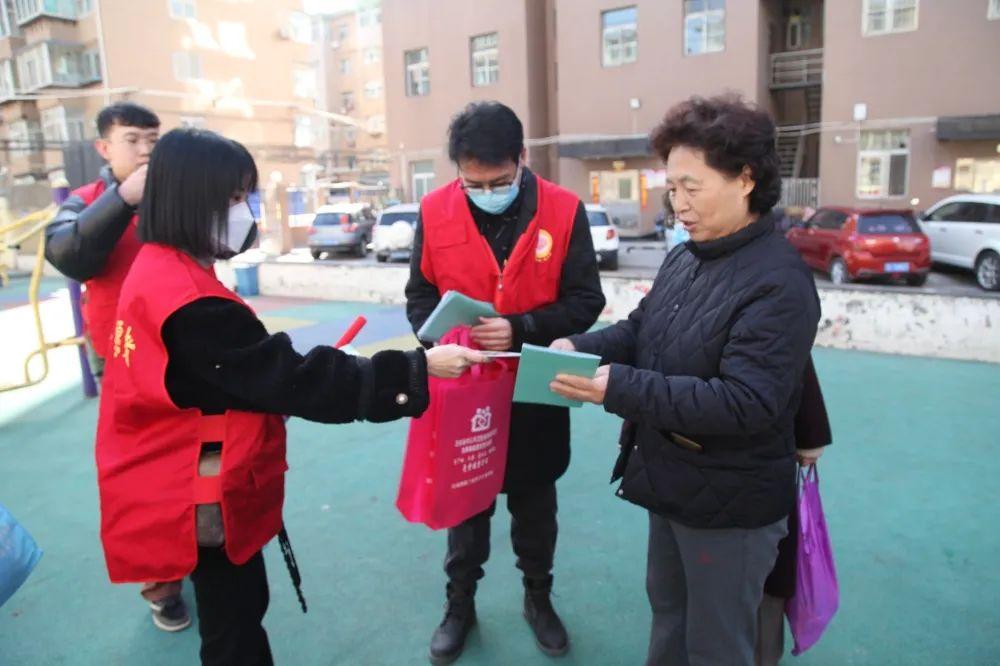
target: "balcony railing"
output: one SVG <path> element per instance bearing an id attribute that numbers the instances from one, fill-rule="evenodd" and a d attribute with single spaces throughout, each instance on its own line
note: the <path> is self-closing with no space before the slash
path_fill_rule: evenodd
<path id="1" fill-rule="evenodd" d="M 788 88 L 821 85 L 823 70 L 823 49 L 805 50 L 771 54 L 771 88 Z"/>
<path id="2" fill-rule="evenodd" d="M 815 178 L 782 178 L 782 192 L 779 205 L 783 207 L 794 206 L 808 206 L 814 208 L 818 207 L 819 193 L 819 180 Z"/>

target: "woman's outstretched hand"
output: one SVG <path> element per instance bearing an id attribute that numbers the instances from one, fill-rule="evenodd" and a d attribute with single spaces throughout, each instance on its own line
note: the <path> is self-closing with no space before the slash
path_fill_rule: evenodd
<path id="1" fill-rule="evenodd" d="M 426 355 L 428 367 L 428 372 L 431 376 L 439 378 L 456 378 L 462 376 L 473 364 L 485 363 L 490 361 L 483 353 L 458 345 L 451 344 L 435 347 L 426 351 Z"/>

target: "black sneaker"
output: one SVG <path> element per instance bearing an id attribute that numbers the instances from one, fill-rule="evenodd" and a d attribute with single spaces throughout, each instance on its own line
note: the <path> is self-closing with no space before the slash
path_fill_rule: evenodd
<path id="1" fill-rule="evenodd" d="M 151 610 L 153 624 L 158 628 L 167 632 L 177 632 L 187 628 L 191 625 L 191 620 L 185 604 L 181 596 L 177 595 L 154 602 L 149 602 Z"/>

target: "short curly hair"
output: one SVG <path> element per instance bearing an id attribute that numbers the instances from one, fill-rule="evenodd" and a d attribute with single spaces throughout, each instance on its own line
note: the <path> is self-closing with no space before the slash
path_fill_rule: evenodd
<path id="1" fill-rule="evenodd" d="M 782 187 L 776 143 L 776 126 L 767 113 L 747 103 L 738 95 L 726 94 L 709 98 L 693 97 L 672 107 L 651 135 L 651 143 L 655 152 L 665 161 L 674 147 L 685 146 L 703 151 L 708 165 L 730 177 L 738 176 L 746 166 L 756 186 L 749 196 L 749 212 L 763 215 L 767 213 L 779 202 Z"/>

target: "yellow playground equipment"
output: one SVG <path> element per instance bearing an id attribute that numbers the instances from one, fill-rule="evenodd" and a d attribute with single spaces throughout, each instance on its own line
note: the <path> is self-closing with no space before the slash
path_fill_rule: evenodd
<path id="1" fill-rule="evenodd" d="M 0 393 L 37 384 L 46 378 L 49 371 L 48 352 L 59 347 L 84 345 L 85 341 L 81 335 L 53 342 L 46 341 L 39 306 L 39 289 L 45 262 L 45 240 L 44 229 L 57 210 L 55 204 L 11 222 L 4 202 L 0 199 L 0 282 L 5 288 L 9 282 L 9 267 L 5 263 L 9 257 L 16 253 L 19 247 L 34 236 L 38 237 L 35 259 L 31 274 L 29 288 L 29 303 L 32 310 L 37 338 L 37 348 L 31 351 L 25 360 L 23 368 L 24 380 L 20 383 L 0 385 Z M 32 361 L 37 357 L 41 359 L 41 373 L 37 376 L 32 376 L 31 367 Z"/>

